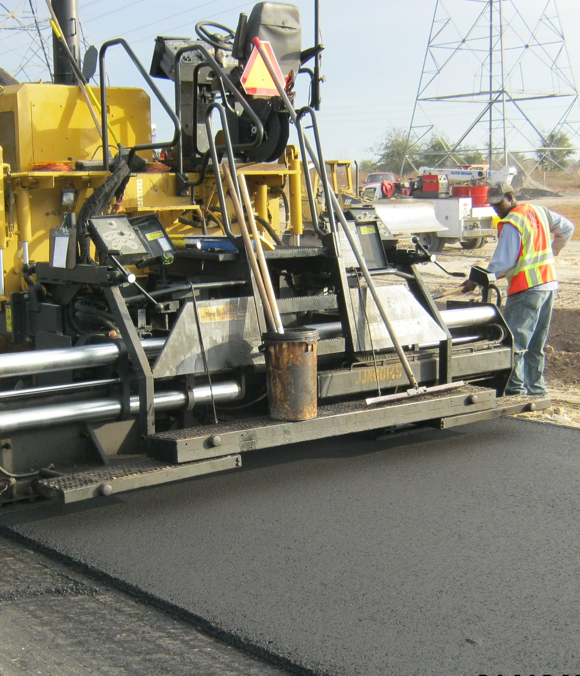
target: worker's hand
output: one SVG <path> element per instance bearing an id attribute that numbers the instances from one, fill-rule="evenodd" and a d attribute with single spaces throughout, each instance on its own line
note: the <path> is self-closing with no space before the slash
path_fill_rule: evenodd
<path id="1" fill-rule="evenodd" d="M 460 288 L 462 288 L 462 293 L 467 293 L 471 292 L 475 290 L 477 286 L 476 283 L 470 280 L 466 280 L 461 286 Z"/>

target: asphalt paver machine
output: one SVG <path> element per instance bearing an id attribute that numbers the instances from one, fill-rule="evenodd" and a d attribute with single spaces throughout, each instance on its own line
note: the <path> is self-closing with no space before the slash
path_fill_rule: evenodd
<path id="1" fill-rule="evenodd" d="M 419 271 L 432 257 L 423 248 L 401 248 L 367 203 L 342 210 L 327 178 L 317 124 L 321 47 L 316 26 L 314 46 L 303 48 L 299 8 L 286 3 L 260 2 L 233 29 L 207 22 L 196 25 L 197 39 L 157 37 L 150 71 L 141 64 L 125 39 L 103 43 L 98 61 L 100 87 L 89 86 L 90 68 L 78 66 L 74 31 L 76 2 L 54 0 L 55 84 L 5 82 L 0 93 L 0 258 L 0 333 L 0 503 L 40 496 L 72 502 L 241 466 L 244 452 L 351 433 L 367 433 L 417 424 L 446 428 L 548 404 L 533 398 L 502 396 L 514 361 L 511 335 L 490 293 L 494 282 L 479 273 L 483 301 L 439 310 Z M 112 49 L 124 54 L 173 122 L 174 137 L 164 142 L 151 139 L 150 97 L 144 89 L 107 86 L 107 66 Z M 294 88 L 298 77 L 310 78 L 309 104 L 297 109 Z M 318 209 L 308 166 L 312 162 L 322 178 L 325 210 Z M 174 82 L 174 101 L 169 103 L 156 85 L 158 77 Z M 313 232 L 303 233 L 302 198 L 308 195 Z M 292 128 L 298 141 L 289 145 Z"/>

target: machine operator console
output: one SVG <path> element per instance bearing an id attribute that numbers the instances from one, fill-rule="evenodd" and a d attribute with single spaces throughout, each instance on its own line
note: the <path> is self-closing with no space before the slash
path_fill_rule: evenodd
<path id="1" fill-rule="evenodd" d="M 99 252 L 117 257 L 122 263 L 131 264 L 150 258 L 172 258 L 175 252 L 174 246 L 158 218 L 154 215 L 135 218 L 130 220 L 124 216 L 116 215 L 110 216 L 95 217 L 89 220 L 89 230 Z"/>

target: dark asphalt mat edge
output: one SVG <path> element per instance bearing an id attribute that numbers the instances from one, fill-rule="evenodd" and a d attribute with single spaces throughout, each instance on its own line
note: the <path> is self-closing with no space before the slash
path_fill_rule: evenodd
<path id="1" fill-rule="evenodd" d="M 140 602 L 147 604 L 159 609 L 177 619 L 190 623 L 194 628 L 247 654 L 265 661 L 290 673 L 302 676 L 333 676 L 328 672 L 320 671 L 301 666 L 274 652 L 266 650 L 264 647 L 209 621 L 202 617 L 162 598 L 146 592 L 139 587 L 90 565 L 65 554 L 56 549 L 38 541 L 0 523 L 0 533 L 32 549 L 53 559 L 59 563 L 98 582 L 107 584 L 117 590 L 130 595 Z"/>

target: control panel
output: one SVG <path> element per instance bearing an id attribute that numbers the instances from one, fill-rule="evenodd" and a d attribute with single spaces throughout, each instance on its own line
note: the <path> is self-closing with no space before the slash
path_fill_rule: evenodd
<path id="1" fill-rule="evenodd" d="M 98 252 L 118 257 L 121 262 L 128 264 L 136 263 L 149 259 L 162 259 L 166 262 L 171 260 L 175 252 L 175 248 L 156 215 L 149 215 L 128 220 L 124 215 L 94 217 L 88 221 L 89 230 Z"/>
<path id="2" fill-rule="evenodd" d="M 141 239 L 137 233 L 133 228 L 126 217 L 122 216 L 106 216 L 102 217 L 96 217 L 89 220 L 89 229 L 98 250 L 108 254 L 115 254 L 121 256 L 131 256 L 144 257 L 150 255 L 149 251 L 145 247 Z"/>

